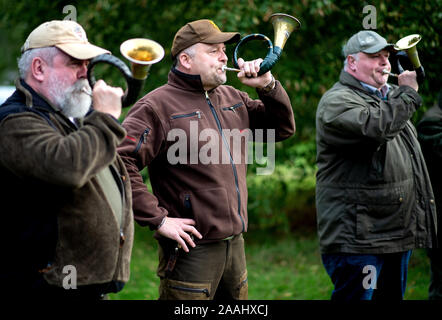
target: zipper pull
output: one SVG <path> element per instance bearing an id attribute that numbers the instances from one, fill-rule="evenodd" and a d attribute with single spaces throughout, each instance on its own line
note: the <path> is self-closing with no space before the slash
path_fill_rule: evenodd
<path id="1" fill-rule="evenodd" d="M 173 270 L 175 266 L 179 253 L 179 245 L 177 245 L 174 250 L 170 255 L 167 263 L 166 270 L 167 273 L 171 273 Z"/>
<path id="2" fill-rule="evenodd" d="M 186 209 L 190 209 L 191 207 L 190 199 L 190 195 L 185 195 L 184 204 L 186 208 Z"/>
<path id="3" fill-rule="evenodd" d="M 147 136 L 149 132 L 149 131 L 150 130 L 146 129 L 143 134 L 143 142 L 146 143 L 147 143 Z"/>
<path id="4" fill-rule="evenodd" d="M 209 97 L 207 91 L 205 91 L 205 96 L 208 101 L 209 99 Z"/>
<path id="5" fill-rule="evenodd" d="M 122 229 L 120 229 L 120 248 L 122 247 L 125 241 L 125 239 L 126 239 Z"/>
<path id="6" fill-rule="evenodd" d="M 235 109 L 232 105 L 231 107 L 228 108 L 235 113 L 236 113 Z"/>
<path id="7" fill-rule="evenodd" d="M 200 111 L 196 111 L 196 113 L 199 120 L 201 117 L 201 112 Z"/>

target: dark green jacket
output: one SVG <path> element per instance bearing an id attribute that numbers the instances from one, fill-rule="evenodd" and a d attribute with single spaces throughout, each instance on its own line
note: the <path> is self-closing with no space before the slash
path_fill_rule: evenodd
<path id="1" fill-rule="evenodd" d="M 316 116 L 317 136 L 317 176 L 316 197 L 318 234 L 322 253 L 350 253 L 373 254 L 398 252 L 423 247 L 432 247 L 436 233 L 436 209 L 432 190 L 423 156 L 418 142 L 415 128 L 409 120 L 415 111 L 421 104 L 421 97 L 409 86 L 392 86 L 388 94 L 388 100 L 384 101 L 364 89 L 358 80 L 343 70 L 338 81 L 322 98 L 319 103 Z"/>
<path id="2" fill-rule="evenodd" d="M 438 231 L 441 227 L 442 217 L 441 218 L 442 210 L 442 110 L 440 105 L 435 105 L 426 112 L 417 126 L 418 136 L 426 162 L 432 184 L 434 195 L 435 195 L 436 205 L 438 212 Z M 442 243 L 442 239 L 439 231 L 438 236 L 440 246 Z"/>
<path id="3" fill-rule="evenodd" d="M 49 104 L 22 80 L 17 85 L 17 90 L 0 108 L 0 164 L 2 216 L 1 220 L 4 239 L 0 272 L 0 279 L 24 290 L 38 285 L 42 275 L 49 284 L 62 286 L 63 280 L 68 274 L 73 276 L 71 269 L 62 270 L 68 265 L 76 268 L 77 286 L 108 283 L 113 281 L 126 282 L 129 278 L 129 264 L 133 240 L 133 219 L 131 205 L 131 187 L 125 166 L 116 154 L 116 147 L 124 138 L 126 132 L 118 122 L 109 115 L 95 111 L 91 112 L 78 127 Z M 117 194 L 122 200 L 121 224 L 118 216 L 113 212 L 109 194 Z M 113 173 L 118 189 L 102 176 L 109 177 L 109 172 Z"/>

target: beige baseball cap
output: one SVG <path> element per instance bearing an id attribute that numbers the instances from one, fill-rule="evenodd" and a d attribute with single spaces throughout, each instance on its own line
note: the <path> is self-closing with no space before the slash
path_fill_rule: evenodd
<path id="1" fill-rule="evenodd" d="M 69 55 L 80 60 L 88 60 L 102 54 L 110 54 L 110 51 L 104 49 L 89 43 L 85 31 L 77 22 L 68 20 L 53 20 L 42 24 L 32 31 L 29 35 L 21 49 L 22 53 L 30 49 L 55 46 Z"/>
<path id="2" fill-rule="evenodd" d="M 171 51 L 172 59 L 174 59 L 178 53 L 194 44 L 199 43 L 213 44 L 220 43 L 233 43 L 239 41 L 241 35 L 237 32 L 222 32 L 216 24 L 212 20 L 202 19 L 203 20 L 198 20 L 188 23 L 177 32 L 174 38 Z"/>

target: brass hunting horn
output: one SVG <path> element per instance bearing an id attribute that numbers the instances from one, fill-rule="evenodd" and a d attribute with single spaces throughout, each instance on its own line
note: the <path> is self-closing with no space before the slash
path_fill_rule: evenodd
<path id="1" fill-rule="evenodd" d="M 421 40 L 421 36 L 418 34 L 413 34 L 408 36 L 404 37 L 397 41 L 394 47 L 396 50 L 406 52 L 407 55 L 412 64 L 415 71 L 416 71 L 417 79 L 418 83 L 422 83 L 425 76 L 424 69 L 420 62 L 416 46 L 419 41 Z M 397 62 L 399 73 L 402 73 L 404 70 L 398 59 L 397 58 Z M 401 56 L 401 52 L 396 55 Z"/>
<path id="2" fill-rule="evenodd" d="M 122 106 L 125 107 L 132 105 L 137 100 L 138 96 L 144 85 L 145 80 L 148 76 L 148 72 L 152 64 L 159 62 L 164 56 L 164 51 L 163 47 L 153 40 L 140 38 L 136 38 L 127 40 L 121 44 L 120 49 L 123 56 L 131 62 L 131 70 L 127 67 L 125 63 L 116 57 L 109 54 L 103 54 L 96 57 L 91 60 L 88 66 L 87 78 L 92 89 L 96 81 L 93 72 L 94 66 L 98 63 L 106 63 L 118 68 L 125 78 L 127 85 L 127 89 L 122 99 Z"/>
<path id="3" fill-rule="evenodd" d="M 295 29 L 299 29 L 301 25 L 300 21 L 296 18 L 290 15 L 282 13 L 275 13 L 270 16 L 270 21 L 272 22 L 274 30 L 274 46 L 270 39 L 265 35 L 256 33 L 245 36 L 236 46 L 234 50 L 233 61 L 234 67 L 238 68 L 237 58 L 238 54 L 238 50 L 240 46 L 252 40 L 260 40 L 267 41 L 268 47 L 268 51 L 266 56 L 260 66 L 260 69 L 257 75 L 262 75 L 271 69 L 279 59 L 285 44 L 290 35 Z"/>

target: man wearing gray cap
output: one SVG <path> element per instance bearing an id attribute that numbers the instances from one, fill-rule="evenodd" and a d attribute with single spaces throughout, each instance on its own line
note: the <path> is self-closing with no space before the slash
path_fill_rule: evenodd
<path id="1" fill-rule="evenodd" d="M 342 300 L 403 299 L 406 285 L 408 262 L 413 248 L 432 248 L 436 235 L 436 209 L 432 189 L 424 159 L 417 138 L 415 129 L 410 120 L 423 101 L 417 92 L 418 88 L 415 72 L 406 71 L 398 76 L 398 86 L 387 83 L 390 67 L 389 56 L 394 46 L 374 31 L 360 31 L 349 39 L 344 48 L 345 63 L 338 82 L 324 94 L 319 103 L 316 115 L 317 165 L 318 165 L 316 195 L 318 233 L 323 263 L 334 285 L 331 299 Z"/>
<path id="2" fill-rule="evenodd" d="M 238 41 L 240 35 L 235 32 L 222 32 L 212 20 L 204 19 L 188 23 L 176 33 L 171 50 L 174 66 L 169 74 L 168 83 L 146 95 L 132 107 L 123 123 L 129 135 L 117 150 L 126 163 L 132 182 L 135 220 L 142 225 L 157 230 L 156 236 L 159 241 L 159 255 L 160 299 L 246 299 L 248 295 L 247 271 L 242 233 L 247 231 L 247 193 L 246 178 L 247 166 L 245 160 L 247 138 L 238 149 L 230 142 L 235 131 L 240 138 L 241 133 L 258 128 L 274 130 L 276 142 L 285 139 L 294 134 L 295 126 L 290 99 L 279 81 L 275 80 L 270 71 L 257 77 L 261 59 L 247 62 L 237 59 L 241 70 L 237 75 L 243 84 L 256 88 L 259 99 L 251 99 L 246 93 L 226 85 L 226 73 L 222 66 L 227 65 L 226 44 Z M 139 173 L 144 167 L 148 167 L 153 193 L 149 192 Z M 213 146 L 210 150 L 211 160 L 204 159 L 208 144 Z"/>
<path id="3" fill-rule="evenodd" d="M 3 248 L 0 275 L 3 290 L 12 297 L 31 293 L 33 298 L 84 298 L 99 299 L 104 293 L 120 291 L 129 278 L 129 267 L 133 238 L 133 223 L 130 184 L 126 168 L 116 153 L 117 145 L 124 139 L 126 132 L 117 120 L 121 112 L 122 89 L 108 86 L 100 79 L 91 91 L 86 77 L 88 61 L 95 56 L 110 52 L 88 43 L 85 31 L 78 23 L 71 21 L 51 21 L 42 24 L 30 33 L 22 48 L 22 54 L 18 62 L 20 77 L 16 82 L 17 91 L 0 107 L 0 175 L 2 183 L 2 205 L 5 209 L 2 216 L 3 233 L 7 243 Z"/>

